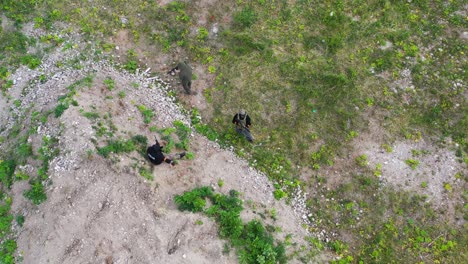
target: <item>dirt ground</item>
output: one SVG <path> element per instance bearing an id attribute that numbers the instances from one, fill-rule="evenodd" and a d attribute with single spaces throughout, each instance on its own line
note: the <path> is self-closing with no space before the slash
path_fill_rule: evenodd
<path id="1" fill-rule="evenodd" d="M 223 254 L 223 247 L 226 241 L 219 239 L 215 222 L 200 214 L 180 212 L 173 202 L 174 195 L 200 186 L 211 185 L 218 191 L 226 193 L 231 189 L 239 190 L 245 206 L 242 216 L 246 221 L 255 218 L 261 219 L 260 214 L 268 215 L 273 207 L 277 213 L 277 220 L 263 219 L 264 223 L 280 227 L 283 232 L 277 233 L 277 238 L 282 239 L 288 234 L 300 245 L 306 245 L 303 239 L 308 234 L 301 224 L 301 217 L 283 201 L 277 202 L 272 195 L 273 187 L 266 177 L 250 167 L 246 161 L 238 158 L 231 151 L 220 148 L 216 143 L 192 132 L 190 149 L 195 155 L 194 160 L 183 160 L 175 167 L 165 164 L 152 168 L 154 181 L 145 180 L 135 169 L 135 165 L 151 168 L 147 161 L 137 153 L 123 154 L 106 160 L 95 153 L 93 139 L 103 146 L 106 140 L 97 137 L 93 122 L 83 116 L 81 112 L 94 111 L 102 115 L 111 114 L 118 136 L 125 139 L 138 134 L 143 135 L 152 140 L 155 136 L 144 123 L 137 106 L 144 105 L 153 110 L 155 115 L 151 124 L 162 128 L 172 126 L 172 121 L 181 120 L 188 125 L 188 120 L 174 100 L 167 96 L 167 86 L 162 79 L 120 72 L 107 63 L 83 62 L 83 70 L 56 68 L 56 61 L 78 55 L 75 50 L 59 54 L 51 54 L 39 69 L 32 71 L 22 67 L 14 74 L 15 84 L 11 89 L 11 95 L 23 101 L 18 110 L 34 101 L 34 111 L 44 111 L 55 107 L 58 97 L 67 93 L 67 86 L 89 75 L 94 76 L 91 87 L 80 87 L 74 97 L 79 106 L 70 106 L 58 120 L 50 117 L 48 123 L 38 127 L 37 133 L 29 138 L 36 155 L 43 136 L 58 137 L 60 153 L 50 164 L 46 201 L 37 207 L 21 195 L 30 186 L 26 181 L 18 182 L 12 188 L 14 195 L 12 212 L 26 216 L 23 227 L 16 226 L 18 249 L 24 263 L 237 263 L 237 258 L 233 250 L 228 254 Z M 34 79 L 45 71 L 48 73 L 48 81 L 31 85 L 29 81 Z M 102 83 L 107 77 L 115 80 L 115 90 L 109 91 Z M 37 168 L 27 164 L 20 169 L 33 175 Z M 2 109 L 12 104 L 2 100 Z M 2 116 L 2 125 L 12 120 Z M 118 92 L 125 92 L 125 98 L 118 98 Z M 218 185 L 219 179 L 225 183 L 221 189 Z"/>
<path id="2" fill-rule="evenodd" d="M 194 160 L 182 160 L 175 168 L 165 164 L 152 168 L 144 158 L 135 153 L 122 154 L 107 160 L 97 154 L 92 139 L 103 145 L 105 140 L 97 136 L 92 121 L 84 117 L 80 111 L 96 111 L 102 115 L 111 113 L 111 120 L 117 129 L 116 135 L 126 139 L 138 134 L 143 135 L 152 140 L 155 136 L 148 127 L 154 125 L 160 128 L 171 127 L 173 121 L 180 120 L 188 125 L 188 118 L 175 99 L 167 95 L 168 90 L 182 91 L 177 81 L 162 74 L 184 55 L 171 56 L 162 54 L 147 59 L 149 71 L 144 75 L 145 68 L 135 74 L 118 71 L 109 62 L 81 61 L 80 70 L 70 66 L 58 67 L 57 62 L 80 56 L 80 50 L 72 49 L 49 53 L 38 69 L 32 70 L 22 67 L 13 74 L 14 86 L 9 89 L 10 101 L 0 95 L 0 125 L 9 129 L 14 123 L 13 113 L 19 113 L 34 103 L 33 110 L 43 112 L 56 107 L 58 97 L 67 93 L 67 86 L 89 75 L 94 76 L 92 87 L 80 87 L 74 97 L 79 106 L 70 106 L 59 119 L 50 118 L 48 123 L 39 127 L 30 139 L 36 155 L 43 136 L 58 137 L 60 153 L 50 164 L 46 201 L 37 207 L 22 195 L 29 185 L 25 180 L 13 184 L 13 213 L 26 216 L 23 227 L 15 226 L 19 254 L 25 263 L 237 263 L 235 252 L 223 253 L 225 241 L 218 238 L 217 227 L 214 221 L 202 215 L 178 211 L 173 201 L 174 195 L 202 186 L 208 185 L 225 194 L 232 188 L 239 191 L 246 207 L 241 216 L 245 220 L 256 218 L 282 229 L 276 235 L 279 240 L 290 234 L 296 246 L 289 248 L 289 252 L 307 245 L 304 238 L 311 235 L 303 227 L 303 211 L 299 212 L 283 201 L 276 201 L 272 195 L 273 187 L 266 176 L 251 168 L 246 161 L 194 132 L 190 138 L 190 149 L 195 155 Z M 453 176 L 458 171 L 466 172 L 466 166 L 457 162 L 450 145 L 440 147 L 431 145 L 423 140 L 418 142 L 395 142 L 391 153 L 384 152 L 376 135 L 380 126 L 376 123 L 368 133 L 360 135 L 356 140 L 352 159 L 365 153 L 368 157 L 370 168 L 382 163 L 382 180 L 406 190 L 413 190 L 428 195 L 429 200 L 442 201 L 438 205 L 447 207 L 450 213 L 457 202 L 444 188 L 444 183 L 449 183 L 455 188 L 467 190 L 465 183 Z M 203 89 L 211 85 L 213 77 L 206 74 L 202 67 L 193 64 L 195 74 L 200 78 L 193 82 L 195 96 L 182 96 L 178 99 L 187 107 L 193 106 L 202 111 L 210 111 L 203 96 Z M 130 48 L 127 32 L 121 31 L 111 41 L 117 44 L 122 55 Z M 428 151 L 418 158 L 420 164 L 414 171 L 403 162 L 412 156 L 412 149 Z M 144 105 L 156 113 L 149 126 L 144 123 L 138 105 Z M 143 166 L 152 170 L 154 181 L 149 181 L 140 176 L 134 166 Z M 32 162 L 19 169 L 32 174 L 38 171 Z M 110 92 L 103 83 L 107 77 L 115 81 L 115 88 Z M 324 253 L 315 259 L 315 263 L 324 263 L 332 257 Z M 276 210 L 278 219 L 264 218 L 272 208 Z M 340 172 L 333 169 L 325 176 L 340 179 Z M 42 74 L 48 75 L 45 83 L 33 82 Z M 38 35 L 30 25 L 23 28 L 30 35 Z M 198 23 L 206 23 L 206 14 L 201 13 Z M 22 102 L 18 108 L 12 104 L 16 98 Z M 427 188 L 421 188 L 421 182 L 427 182 Z M 224 182 L 223 188 L 218 186 L 219 179 Z M 125 92 L 125 97 L 119 98 L 119 92 Z M 296 258 L 288 263 L 300 263 Z M 213 1 L 199 1 L 210 5 Z M 79 43 L 79 37 L 74 39 L 74 43 Z M 163 4 L 169 1 L 158 1 Z"/>

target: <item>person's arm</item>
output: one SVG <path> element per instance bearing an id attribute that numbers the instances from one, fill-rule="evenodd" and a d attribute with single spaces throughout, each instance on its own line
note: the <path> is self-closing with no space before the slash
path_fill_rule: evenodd
<path id="1" fill-rule="evenodd" d="M 172 160 L 168 158 L 164 157 L 164 162 L 165 162 L 173 166 L 175 165 L 175 162 Z"/>
<path id="2" fill-rule="evenodd" d="M 173 68 L 169 71 L 168 70 L 167 74 L 172 74 L 177 70 L 179 70 L 179 63 L 177 66 Z"/>
<path id="3" fill-rule="evenodd" d="M 237 125 L 238 124 L 237 115 L 236 113 L 233 118 L 232 123 Z"/>
<path id="4" fill-rule="evenodd" d="M 247 114 L 246 119 L 246 127 L 249 128 L 250 128 L 251 124 L 251 120 L 249 116 Z"/>
<path id="5" fill-rule="evenodd" d="M 161 151 L 163 149 L 163 145 L 162 147 L 156 138 L 156 141 L 154 145 L 153 144 L 153 148 L 157 151 Z"/>

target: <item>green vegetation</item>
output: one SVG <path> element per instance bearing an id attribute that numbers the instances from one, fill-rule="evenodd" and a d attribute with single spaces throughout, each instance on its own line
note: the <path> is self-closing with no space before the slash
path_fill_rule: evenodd
<path id="1" fill-rule="evenodd" d="M 238 155 L 249 160 L 250 164 L 268 175 L 275 184 L 274 198 L 290 200 L 292 191 L 298 188 L 314 191 L 307 203 L 318 226 L 311 229 L 325 229 L 335 233 L 337 229 L 345 234 L 349 243 L 336 239 L 327 244 L 311 239 L 310 244 L 318 251 L 329 249 L 342 256 L 338 263 L 356 262 L 371 263 L 402 263 L 419 262 L 462 263 L 465 255 L 461 254 L 467 239 L 459 230 L 464 228 L 439 220 L 421 198 L 380 186 L 381 164 L 371 169 L 367 164 L 368 157 L 360 156 L 347 167 L 340 162 L 350 155 L 350 144 L 363 136 L 374 120 L 385 135 L 379 143 L 387 153 L 393 152 L 393 142 L 450 139 L 457 145 L 456 154 L 460 161 L 468 165 L 468 106 L 466 102 L 466 42 L 459 35 L 467 29 L 464 1 L 380 1 L 376 0 L 284 1 L 225 1 L 208 11 L 206 25 L 197 25 L 197 1 L 174 1 L 162 6 L 158 1 L 121 1 L 95 0 L 93 5 L 84 5 L 79 1 L 38 0 L 26 1 L 3 0 L 0 5 L 5 21 L 14 23 L 0 29 L 0 88 L 5 96 L 13 83 L 10 77 L 21 64 L 34 69 L 40 65 L 43 53 L 40 46 L 45 46 L 45 51 L 63 44 L 63 50 L 75 47 L 53 31 L 55 21 L 65 22 L 73 30 L 83 34 L 89 44 L 98 41 L 96 53 L 114 53 L 119 43 L 107 43 L 115 34 L 127 33 L 133 49 L 121 51 L 115 58 L 125 70 L 135 73 L 146 62 L 145 57 L 155 51 L 172 52 L 176 47 L 179 54 L 200 65 L 214 78 L 214 84 L 204 90 L 203 95 L 214 111 L 207 116 L 191 108 L 191 124 L 194 130 L 226 147 L 233 146 Z M 35 157 L 19 122 L 11 130 L 6 140 L 17 139 L 13 155 L 5 155 L 0 165 L 0 181 L 7 190 L 14 180 L 16 167 Z M 245 108 L 253 120 L 254 144 L 248 144 L 237 136 L 229 120 L 240 107 Z M 173 128 L 162 130 L 150 127 L 151 132 L 159 132 L 167 143 L 165 151 L 177 148 L 188 149 L 189 128 L 178 122 Z M 97 137 L 113 138 L 116 131 L 109 114 L 101 117 L 91 111 L 83 115 L 93 121 Z M 132 140 L 113 139 L 108 146 L 99 148 L 102 156 L 138 149 L 140 145 Z M 76 86 L 72 86 L 68 94 L 60 98 L 52 114 L 59 118 L 72 104 Z M 27 37 L 19 30 L 27 21 L 48 32 L 37 39 Z M 342 170 L 338 174 L 347 175 L 325 190 L 319 189 L 328 180 L 323 171 Z M 47 178 L 48 161 L 51 156 L 44 152 L 37 157 L 44 160 L 38 172 L 42 179 Z M 147 125 L 155 114 L 144 106 L 138 106 Z M 5 240 L 0 251 L 10 256 L 16 245 Z M 80 61 L 78 56 L 58 65 L 80 68 Z M 216 37 L 209 37 L 213 23 L 222 24 Z M 50 113 L 34 116 L 35 122 L 46 123 Z M 445 182 L 441 187 L 452 195 L 456 187 Z M 419 166 L 419 161 L 410 158 L 406 162 L 413 170 Z M 112 80 L 106 80 L 104 85 L 110 90 L 116 85 Z M 413 150 L 413 158 L 426 153 Z M 49 76 L 43 75 L 37 80 L 44 82 Z M 224 17 L 232 17 L 231 25 L 225 21 Z M 1 255 L 0 262 L 11 261 Z M 91 83 L 93 79 L 85 78 L 84 83 Z M 306 170 L 310 175 L 298 175 Z"/>
<path id="2" fill-rule="evenodd" d="M 79 80 L 67 87 L 68 93 L 58 98 L 58 104 L 55 109 L 54 112 L 56 118 L 60 117 L 69 107 L 71 103 L 71 105 L 77 106 L 77 102 L 73 99 L 73 97 L 76 93 L 78 88 L 85 86 L 90 87 L 93 82 L 93 76 L 88 76 L 84 78 L 80 80 Z"/>
<path id="3" fill-rule="evenodd" d="M 124 153 L 128 153 L 137 150 L 142 153 L 146 150 L 147 144 L 147 138 L 141 135 L 137 135 L 128 140 L 119 139 L 115 140 L 109 140 L 106 146 L 102 147 L 97 147 L 97 153 L 103 157 L 108 158 L 112 152 L 114 154 Z"/>
<path id="4" fill-rule="evenodd" d="M 222 179 L 218 179 L 217 185 L 221 188 L 224 186 L 224 181 Z"/>
<path id="5" fill-rule="evenodd" d="M 412 159 L 409 159 L 405 160 L 405 163 L 411 167 L 411 169 L 415 170 L 419 164 L 420 162 L 417 160 Z"/>
<path id="6" fill-rule="evenodd" d="M 13 177 L 15 169 L 17 165 L 16 161 L 14 160 L 0 160 L 0 181 L 4 187 L 9 188 L 10 188 L 13 182 Z"/>
<path id="7" fill-rule="evenodd" d="M 366 167 L 369 163 L 367 157 L 368 156 L 364 154 L 359 156 L 356 158 L 356 162 L 359 166 L 363 167 Z"/>
<path id="8" fill-rule="evenodd" d="M 152 181 L 154 178 L 152 172 L 147 169 L 142 167 L 142 168 L 139 169 L 139 172 L 141 176 L 148 180 Z"/>
<path id="9" fill-rule="evenodd" d="M 109 77 L 104 80 L 104 84 L 109 91 L 110 89 L 110 91 L 114 89 L 115 87 L 115 81 Z"/>
<path id="10" fill-rule="evenodd" d="M 154 115 L 153 111 L 152 110 L 147 108 L 147 107 L 143 105 L 139 105 L 138 108 L 141 113 L 143 116 L 143 120 L 145 124 L 149 124 L 150 123 L 152 118 Z"/>
<path id="11" fill-rule="evenodd" d="M 4 239 L 7 234 L 9 234 L 11 225 L 13 218 L 9 211 L 10 211 L 12 201 L 11 197 L 7 197 L 2 191 L 1 195 L 0 208 L 0 239 Z"/>
<path id="12" fill-rule="evenodd" d="M 284 244 L 274 241 L 272 236 L 258 220 L 252 220 L 247 223 L 243 223 L 240 217 L 240 213 L 243 209 L 242 202 L 238 197 L 238 191 L 231 190 L 228 195 L 213 193 L 212 187 L 201 187 L 183 193 L 182 195 L 176 195 L 174 199 L 180 210 L 185 210 L 193 212 L 203 212 L 207 215 L 214 218 L 219 225 L 219 233 L 221 237 L 227 239 L 232 247 L 236 248 L 240 263 L 286 263 L 287 259 L 285 253 Z M 206 198 L 211 201 L 211 206 L 206 208 Z"/>
<path id="13" fill-rule="evenodd" d="M 91 120 L 96 120 L 100 118 L 98 117 L 100 117 L 98 113 L 94 112 L 82 112 L 82 115 L 87 118 Z"/>
<path id="14" fill-rule="evenodd" d="M 44 187 L 40 179 L 38 179 L 30 182 L 31 186 L 31 189 L 24 192 L 24 196 L 29 199 L 35 204 L 38 205 L 47 199 L 46 193 L 45 192 Z"/>
<path id="15" fill-rule="evenodd" d="M 191 128 L 186 125 L 182 122 L 178 120 L 173 122 L 174 128 L 156 129 L 156 132 L 161 135 L 161 139 L 167 142 L 164 148 L 164 152 L 170 153 L 174 147 L 185 150 L 189 150 L 190 139 L 189 139 L 191 132 Z M 193 153 L 187 152 L 187 159 L 193 159 Z"/>
<path id="16" fill-rule="evenodd" d="M 10 233 L 11 233 L 10 229 L 14 218 L 10 213 L 11 206 L 12 202 L 12 198 L 7 196 L 2 192 L 0 192 L 0 241 L 1 239 L 0 246 L 0 263 L 14 263 L 14 256 L 16 248 L 16 242 L 10 238 Z"/>

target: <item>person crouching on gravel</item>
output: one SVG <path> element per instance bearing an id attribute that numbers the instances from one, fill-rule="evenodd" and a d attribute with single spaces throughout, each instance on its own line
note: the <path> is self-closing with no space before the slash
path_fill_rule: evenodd
<path id="1" fill-rule="evenodd" d="M 147 148 L 147 156 L 149 160 L 150 160 L 152 164 L 157 165 L 162 164 L 160 163 L 165 162 L 172 165 L 173 166 L 177 164 L 176 159 L 180 159 L 185 156 L 185 152 L 178 153 L 173 155 L 169 155 L 165 156 L 163 152 L 162 153 L 163 145 L 162 147 L 156 138 L 156 143 L 153 145 Z"/>

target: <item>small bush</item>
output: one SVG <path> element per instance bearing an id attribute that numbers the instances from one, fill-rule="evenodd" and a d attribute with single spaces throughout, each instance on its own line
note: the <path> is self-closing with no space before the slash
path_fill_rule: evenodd
<path id="1" fill-rule="evenodd" d="M 369 163 L 367 157 L 368 156 L 364 154 L 359 156 L 356 158 L 356 162 L 359 166 L 363 167 L 366 167 Z"/>
<path id="2" fill-rule="evenodd" d="M 244 7 L 243 9 L 235 14 L 234 13 L 233 21 L 234 19 L 234 24 L 241 29 L 249 27 L 254 24 L 257 20 L 257 16 L 253 9 L 249 7 Z"/>
<path id="3" fill-rule="evenodd" d="M 203 27 L 199 27 L 201 28 L 198 28 L 197 40 L 202 41 L 206 41 L 208 39 L 208 35 L 209 33 L 207 29 Z"/>
<path id="4" fill-rule="evenodd" d="M 280 189 L 276 189 L 273 193 L 274 197 L 276 200 L 280 200 L 285 197 L 286 197 L 287 193 Z"/>
<path id="5" fill-rule="evenodd" d="M 26 157 L 30 157 L 33 153 L 32 146 L 31 144 L 25 142 L 25 143 L 20 144 L 17 148 L 17 154 L 19 158 L 20 159 L 22 160 L 28 158 Z"/>
<path id="6" fill-rule="evenodd" d="M 144 120 L 143 120 L 145 124 L 149 124 L 151 122 L 151 118 L 155 115 L 154 114 L 150 108 L 149 110 L 146 106 L 142 105 L 139 105 L 138 108 L 141 113 L 143 116 Z"/>
<path id="7" fill-rule="evenodd" d="M 11 203 L 12 202 L 11 198 L 7 198 L 4 202 L 2 201 L 0 205 L 0 239 L 1 239 L 7 235 L 10 231 L 11 223 L 13 219 L 13 217 L 10 213 Z"/>
<path id="8" fill-rule="evenodd" d="M 203 210 L 206 204 L 205 198 L 213 196 L 212 187 L 200 187 L 202 188 L 197 188 L 189 192 L 185 192 L 181 195 L 175 195 L 175 202 L 178 206 L 179 210 L 184 211 L 199 212 Z"/>
<path id="9" fill-rule="evenodd" d="M 134 141 L 132 140 L 109 140 L 107 146 L 99 148 L 97 148 L 97 153 L 102 156 L 106 158 L 108 158 L 111 152 L 112 153 L 116 153 L 114 154 L 123 153 L 127 153 L 136 150 L 136 146 Z"/>
<path id="10" fill-rule="evenodd" d="M 99 114 L 95 112 L 85 112 L 81 114 L 88 119 L 93 120 L 95 120 L 99 118 Z"/>
<path id="11" fill-rule="evenodd" d="M 14 264 L 15 262 L 15 257 L 14 257 L 17 246 L 16 242 L 13 240 L 9 239 L 4 241 L 0 244 L 0 263 L 7 264 Z"/>
<path id="12" fill-rule="evenodd" d="M 12 160 L 0 160 L 0 181 L 5 187 L 10 188 L 13 182 L 13 178 L 14 172 L 17 166 L 16 161 Z"/>
<path id="13" fill-rule="evenodd" d="M 108 77 L 104 80 L 104 85 L 106 86 L 108 90 L 113 90 L 115 87 L 115 82 L 112 78 Z"/>
<path id="14" fill-rule="evenodd" d="M 132 73 L 135 73 L 138 67 L 138 63 L 136 61 L 132 60 L 129 61 L 124 65 L 124 69 Z"/>
<path id="15" fill-rule="evenodd" d="M 31 55 L 26 55 L 21 58 L 21 62 L 22 64 L 27 66 L 31 69 L 36 69 L 40 64 L 41 63 L 40 59 L 35 56 Z"/>
<path id="16" fill-rule="evenodd" d="M 47 199 L 46 193 L 45 192 L 44 187 L 41 181 L 39 180 L 35 180 L 31 182 L 31 189 L 27 191 L 24 192 L 24 196 L 29 199 L 35 204 L 38 205 Z"/>
<path id="17" fill-rule="evenodd" d="M 177 120 L 173 123 L 176 129 L 176 133 L 180 140 L 183 140 L 188 138 L 191 132 L 191 131 L 190 127 L 187 126 L 180 121 L 178 120 Z"/>
<path id="18" fill-rule="evenodd" d="M 140 168 L 139 171 L 140 175 L 146 179 L 152 181 L 154 178 L 152 172 L 144 168 Z"/>
<path id="19" fill-rule="evenodd" d="M 192 152 L 186 152 L 186 158 L 189 160 L 193 160 L 194 158 L 194 153 Z"/>
<path id="20" fill-rule="evenodd" d="M 24 223 L 25 219 L 26 218 L 22 215 L 17 215 L 16 217 L 16 221 L 19 226 L 22 227 Z"/>
<path id="21" fill-rule="evenodd" d="M 286 263 L 285 249 L 282 243 L 275 244 L 271 235 L 259 221 L 253 220 L 246 224 L 243 223 L 240 217 L 240 213 L 243 209 L 242 202 L 238 197 L 239 193 L 234 190 L 230 190 L 229 195 L 217 194 L 213 194 L 211 187 L 201 187 L 190 192 L 186 192 L 180 196 L 176 196 L 175 200 L 178 205 L 180 210 L 189 210 L 193 212 L 202 211 L 206 204 L 205 198 L 209 198 L 213 204 L 204 212 L 209 216 L 214 217 L 219 226 L 219 236 L 228 239 L 233 246 L 237 249 L 240 263 Z M 229 245 L 225 245 L 225 253 L 229 252 Z"/>
<path id="22" fill-rule="evenodd" d="M 133 136 L 131 139 L 135 144 L 139 144 L 143 146 L 146 146 L 148 144 L 148 140 L 146 136 L 140 135 L 135 135 L 137 136 Z"/>
<path id="23" fill-rule="evenodd" d="M 411 169 L 415 170 L 419 164 L 420 162 L 417 160 L 412 159 L 409 159 L 405 160 L 405 163 L 411 167 Z"/>
<path id="24" fill-rule="evenodd" d="M 56 107 L 54 111 L 55 117 L 57 118 L 61 116 L 69 107 L 69 104 L 66 102 L 60 102 Z"/>

